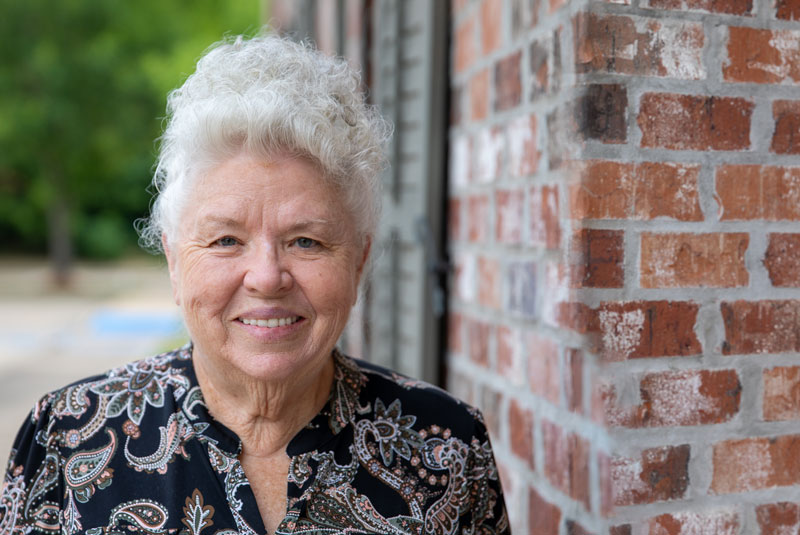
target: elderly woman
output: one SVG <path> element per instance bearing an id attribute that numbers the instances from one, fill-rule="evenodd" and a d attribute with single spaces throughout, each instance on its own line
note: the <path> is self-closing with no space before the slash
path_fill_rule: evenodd
<path id="1" fill-rule="evenodd" d="M 379 174 L 388 127 L 361 99 L 358 78 L 344 63 L 276 37 L 219 43 L 198 62 L 197 69 L 169 98 L 169 115 L 154 181 L 158 195 L 142 236 L 164 248 L 174 294 L 192 341 L 186 347 L 122 367 L 45 395 L 35 407 L 16 439 L 0 499 L 0 533 L 185 533 L 191 535 L 271 533 L 509 533 L 501 489 L 486 430 L 479 413 L 440 390 L 341 354 L 335 346 L 357 296 L 379 215 Z"/>

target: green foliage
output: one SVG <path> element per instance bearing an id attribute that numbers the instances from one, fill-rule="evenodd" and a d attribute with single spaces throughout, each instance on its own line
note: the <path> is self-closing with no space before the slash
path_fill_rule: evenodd
<path id="1" fill-rule="evenodd" d="M 178 86 L 193 69 L 194 62 L 207 46 L 228 33 L 254 33 L 259 27 L 259 0 L 137 0 L 133 2 L 107 0 L 0 0 L 0 128 L 0 252 L 44 252 L 47 244 L 47 215 L 56 200 L 66 201 L 72 215 L 69 232 L 80 254 L 103 258 L 118 256 L 136 240 L 131 222 L 147 213 L 149 198 L 147 191 L 168 90 Z"/>

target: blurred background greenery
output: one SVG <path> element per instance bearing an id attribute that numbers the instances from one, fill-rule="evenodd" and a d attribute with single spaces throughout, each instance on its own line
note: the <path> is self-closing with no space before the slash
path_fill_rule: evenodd
<path id="1" fill-rule="evenodd" d="M 148 189 L 168 91 L 182 83 L 203 50 L 226 34 L 255 33 L 268 15 L 269 4 L 263 0 L 57 0 L 0 0 L 0 145 L 0 255 L 50 255 L 59 281 L 66 283 L 73 258 L 108 260 L 135 254 L 137 238 L 132 222 L 147 214 L 150 198 Z"/>

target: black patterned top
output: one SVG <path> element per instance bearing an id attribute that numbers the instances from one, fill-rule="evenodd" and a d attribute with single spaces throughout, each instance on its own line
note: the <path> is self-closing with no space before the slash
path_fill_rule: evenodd
<path id="1" fill-rule="evenodd" d="M 238 458 L 242 444 L 236 435 L 209 415 L 193 369 L 190 345 L 175 351 L 136 362 L 45 395 L 36 405 L 15 440 L 0 496 L 0 533 L 7 535 L 38 533 L 228 535 L 262 534 L 266 532 L 253 494 Z M 329 401 L 323 409 L 286 447 L 291 460 L 287 485 L 287 513 L 276 533 L 337 534 L 478 534 L 510 533 L 500 484 L 487 433 L 479 412 L 439 389 L 335 352 L 335 378 Z"/>

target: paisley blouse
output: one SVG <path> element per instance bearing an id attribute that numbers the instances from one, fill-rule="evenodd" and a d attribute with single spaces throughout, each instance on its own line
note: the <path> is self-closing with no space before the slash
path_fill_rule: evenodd
<path id="1" fill-rule="evenodd" d="M 265 530 L 249 483 L 238 459 L 242 444 L 236 435 L 208 414 L 192 363 L 192 345 L 121 367 L 46 395 L 37 403 L 15 440 L 0 496 L 0 533 L 10 535 L 34 533 L 74 535 L 128 534 L 133 533 L 196 535 L 265 534 Z M 335 377 L 329 401 L 320 413 L 292 439 L 286 450 L 291 460 L 287 486 L 287 512 L 276 533 L 316 534 L 510 534 L 501 488 L 486 429 L 479 412 L 437 388 L 335 352 Z"/>

